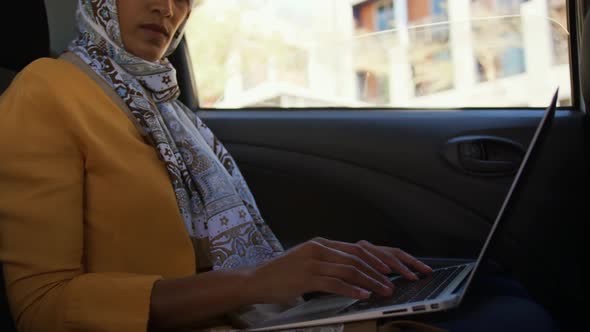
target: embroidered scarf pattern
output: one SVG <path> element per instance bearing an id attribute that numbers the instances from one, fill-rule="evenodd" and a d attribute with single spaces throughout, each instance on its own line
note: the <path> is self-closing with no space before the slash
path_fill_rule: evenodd
<path id="1" fill-rule="evenodd" d="M 77 55 L 107 82 L 128 107 L 131 117 L 147 142 L 153 146 L 165 166 L 173 187 L 181 216 L 197 251 L 199 266 L 203 265 L 203 258 L 215 270 L 257 265 L 283 252 L 282 246 L 262 218 L 253 196 L 234 160 L 218 139 L 200 119 L 177 99 L 180 93 L 175 70 L 166 58 L 158 62 L 151 62 L 140 58 L 126 51 L 123 46 L 118 19 L 116 0 L 79 0 L 77 15 L 79 35 L 67 48 Z M 175 36 L 166 54 L 171 54 L 182 38 L 184 23 Z"/>

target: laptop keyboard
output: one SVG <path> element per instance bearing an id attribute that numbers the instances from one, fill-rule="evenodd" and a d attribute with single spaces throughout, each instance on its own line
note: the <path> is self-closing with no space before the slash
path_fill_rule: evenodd
<path id="1" fill-rule="evenodd" d="M 357 311 L 370 309 L 385 306 L 389 306 L 417 301 L 434 299 L 451 283 L 458 274 L 466 268 L 466 265 L 458 265 L 434 270 L 432 274 L 428 275 L 417 274 L 420 279 L 417 281 L 411 281 L 401 277 L 391 281 L 394 283 L 394 290 L 391 297 L 372 297 L 366 300 L 358 301 L 339 312 L 342 313 L 348 313 L 353 311 Z"/>

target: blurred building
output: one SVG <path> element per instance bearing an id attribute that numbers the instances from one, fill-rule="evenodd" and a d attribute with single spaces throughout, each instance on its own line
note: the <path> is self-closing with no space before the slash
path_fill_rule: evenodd
<path id="1" fill-rule="evenodd" d="M 277 21 L 271 28 L 285 44 L 289 61 L 280 61 L 262 48 L 255 54 L 262 54 L 250 71 L 243 71 L 243 60 L 236 54 L 228 64 L 229 77 L 224 96 L 214 107 L 406 107 L 427 108 L 508 106 L 521 107 L 546 105 L 555 87 L 560 85 L 561 105 L 570 105 L 571 90 L 568 57 L 568 38 L 564 28 L 566 20 L 565 0 L 334 0 L 305 1 L 304 15 L 288 15 L 290 22 L 275 18 L 277 6 L 288 1 L 267 1 L 265 11 L 257 9 L 244 16 L 251 23 Z M 260 31 L 269 30 L 267 24 Z"/>

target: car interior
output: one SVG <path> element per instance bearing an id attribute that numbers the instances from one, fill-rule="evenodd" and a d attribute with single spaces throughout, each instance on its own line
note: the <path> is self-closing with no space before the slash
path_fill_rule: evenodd
<path id="1" fill-rule="evenodd" d="M 188 47 L 184 42 L 170 58 L 177 70 L 182 93 L 180 97 L 212 130 L 235 158 L 255 197 L 265 219 L 286 248 L 318 236 L 343 241 L 367 240 L 377 244 L 399 247 L 435 266 L 449 264 L 451 260 L 438 261 L 435 257 L 459 259 L 474 258 L 488 233 L 514 175 L 513 168 L 486 171 L 486 160 L 481 160 L 483 169 L 452 162 L 460 156 L 461 146 L 477 145 L 488 152 L 498 150 L 517 159 L 503 160 L 517 165 L 519 152 L 528 144 L 543 113 L 544 108 L 471 108 L 438 110 L 428 109 L 275 108 L 213 109 L 201 107 Z M 588 219 L 588 146 L 590 90 L 590 4 L 585 1 L 567 0 L 572 92 L 572 106 L 559 107 L 550 133 L 531 171 L 531 176 L 492 253 L 494 271 L 511 276 L 522 283 L 537 302 L 544 306 L 566 332 L 584 324 L 584 314 L 588 263 L 586 225 Z M 10 11 L 27 24 L 2 19 L 3 50 L 0 55 L 0 94 L 9 86 L 12 79 L 30 62 L 43 57 L 58 57 L 75 35 L 75 0 L 10 1 Z M 15 331 L 6 296 L 4 280 L 0 281 L 0 331 Z M 549 106 L 551 94 L 544 97 Z"/>

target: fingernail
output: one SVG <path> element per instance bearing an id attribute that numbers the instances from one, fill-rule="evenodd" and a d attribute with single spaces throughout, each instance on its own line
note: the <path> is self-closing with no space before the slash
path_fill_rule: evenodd
<path id="1" fill-rule="evenodd" d="M 359 293 L 359 297 L 363 299 L 368 299 L 371 295 L 372 294 L 368 291 L 364 290 L 360 290 Z"/>
<path id="2" fill-rule="evenodd" d="M 393 290 L 392 287 L 388 287 L 384 285 L 383 285 L 382 289 L 383 291 L 383 295 L 387 296 L 391 294 Z"/>

